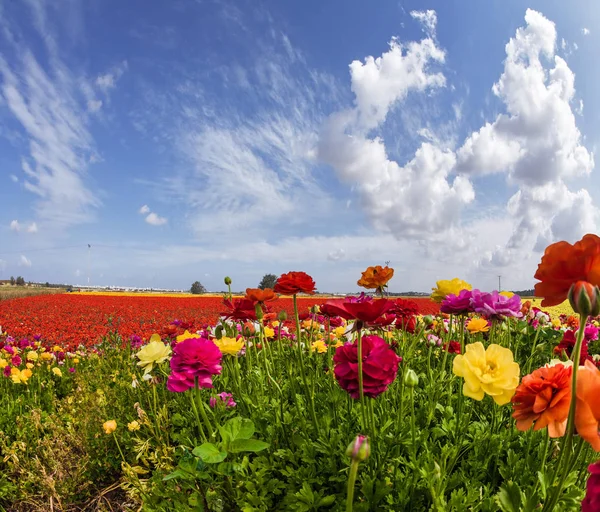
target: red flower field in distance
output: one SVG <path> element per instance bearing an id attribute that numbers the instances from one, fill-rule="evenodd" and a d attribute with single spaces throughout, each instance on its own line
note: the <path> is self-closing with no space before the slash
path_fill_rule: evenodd
<path id="1" fill-rule="evenodd" d="M 7 300 L 0 302 L 0 328 L 15 338 L 29 337 L 39 334 L 46 343 L 55 343 L 72 350 L 81 345 L 92 346 L 111 333 L 119 333 L 125 340 L 136 334 L 146 340 L 154 333 L 160 331 L 174 320 L 192 322 L 197 330 L 206 324 L 214 325 L 225 308 L 221 297 L 124 296 L 56 294 Z M 292 298 L 280 298 L 268 304 L 274 313 L 285 310 L 291 320 L 293 313 Z M 419 306 L 421 314 L 436 314 L 439 310 L 439 306 L 426 298 L 412 298 Z M 300 312 L 304 312 L 313 305 L 324 303 L 327 299 L 323 297 L 301 297 L 299 301 Z"/>

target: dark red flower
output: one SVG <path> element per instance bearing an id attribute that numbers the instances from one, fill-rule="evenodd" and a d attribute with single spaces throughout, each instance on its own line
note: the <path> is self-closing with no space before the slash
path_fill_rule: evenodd
<path id="1" fill-rule="evenodd" d="M 407 318 L 401 318 L 397 317 L 395 325 L 397 326 L 397 328 L 412 334 L 414 334 L 416 327 L 417 321 L 415 316 Z"/>
<path id="2" fill-rule="evenodd" d="M 560 343 L 554 349 L 554 353 L 560 355 L 564 352 L 569 359 L 576 343 L 576 335 L 574 331 L 570 329 L 564 332 L 563 337 Z M 588 342 L 584 339 L 582 343 L 581 350 L 580 361 L 585 361 L 588 357 Z"/>
<path id="3" fill-rule="evenodd" d="M 451 342 L 445 344 L 443 349 L 448 351 L 448 353 L 459 354 L 461 353 L 461 346 L 459 342 L 455 341 L 449 341 Z"/>
<path id="4" fill-rule="evenodd" d="M 587 482 L 586 489 L 586 494 L 581 504 L 582 508 L 581 509 L 582 512 L 595 512 L 600 510 L 600 461 L 596 461 L 595 463 L 589 465 L 588 468 L 590 475 Z"/>
<path id="5" fill-rule="evenodd" d="M 363 336 L 362 343 L 363 377 L 363 387 L 364 395 L 373 398 L 383 393 L 394 380 L 397 373 L 398 365 L 401 360 L 385 341 L 380 336 Z M 348 343 L 337 348 L 333 358 L 335 377 L 341 387 L 350 394 L 352 398 L 359 399 L 358 355 L 358 345 L 356 340 L 354 343 Z"/>
<path id="6" fill-rule="evenodd" d="M 401 299 L 403 298 L 398 298 L 394 303 L 394 307 L 393 312 L 397 315 L 401 317 L 410 317 L 419 314 L 419 307 L 417 303 L 411 300 Z"/>
<path id="7" fill-rule="evenodd" d="M 391 301 L 384 299 L 373 300 L 358 302 L 351 301 L 350 299 L 333 299 L 326 302 L 324 306 L 328 306 L 328 311 L 347 320 L 357 320 L 368 323 L 374 322 L 381 316 L 392 309 L 394 305 Z"/>
<path id="8" fill-rule="evenodd" d="M 278 279 L 273 289 L 276 293 L 280 293 L 284 295 L 293 295 L 298 293 L 315 294 L 316 286 L 313 278 L 304 272 L 289 272 L 285 274 L 282 274 Z"/>
<path id="9" fill-rule="evenodd" d="M 233 302 L 225 298 L 222 303 L 230 310 L 220 314 L 226 318 L 241 321 L 256 320 L 256 313 L 254 304 L 251 300 L 243 299 L 234 299 Z"/>

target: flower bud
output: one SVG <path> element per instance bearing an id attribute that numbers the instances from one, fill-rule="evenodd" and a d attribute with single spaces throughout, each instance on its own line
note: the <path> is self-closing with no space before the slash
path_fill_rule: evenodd
<path id="1" fill-rule="evenodd" d="M 349 445 L 346 451 L 346 455 L 352 458 L 353 461 L 361 462 L 368 458 L 370 454 L 370 446 L 368 441 L 368 437 L 363 435 L 357 435 L 353 442 L 349 444 Z"/>
<path id="2" fill-rule="evenodd" d="M 433 324 L 434 320 L 432 315 L 427 315 L 423 317 L 423 321 L 426 327 L 428 327 Z"/>
<path id="3" fill-rule="evenodd" d="M 281 311 L 278 316 L 278 320 L 281 322 L 283 322 L 287 320 L 288 316 L 286 311 Z"/>
<path id="4" fill-rule="evenodd" d="M 410 368 L 406 370 L 404 377 L 404 384 L 408 387 L 416 387 L 418 384 L 419 380 L 418 376 L 415 371 Z"/>
<path id="5" fill-rule="evenodd" d="M 599 288 L 586 281 L 578 281 L 571 286 L 568 294 L 568 298 L 571 306 L 576 313 L 586 316 L 597 316 L 600 312 L 600 302 L 599 298 L 600 292 Z"/>
<path id="6" fill-rule="evenodd" d="M 231 285 L 232 281 L 232 279 L 228 276 L 227 275 L 224 279 L 225 286 L 226 285 L 228 286 Z"/>
<path id="7" fill-rule="evenodd" d="M 317 306 L 316 304 L 312 306 L 311 311 L 312 314 L 318 314 L 320 310 L 318 304 Z"/>
<path id="8" fill-rule="evenodd" d="M 222 325 L 218 325 L 215 329 L 215 335 L 216 339 L 220 340 L 223 336 L 223 327 Z"/>

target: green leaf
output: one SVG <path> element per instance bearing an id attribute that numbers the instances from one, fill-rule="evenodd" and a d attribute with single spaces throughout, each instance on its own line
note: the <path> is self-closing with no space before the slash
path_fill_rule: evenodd
<path id="1" fill-rule="evenodd" d="M 205 443 L 200 446 L 195 447 L 192 453 L 206 463 L 219 463 L 223 461 L 227 456 L 227 451 L 220 451 L 218 447 L 213 444 L 209 443 Z"/>
<path id="2" fill-rule="evenodd" d="M 176 470 L 169 474 L 164 477 L 163 476 L 163 481 L 167 481 L 169 480 L 181 478 L 182 479 L 193 479 L 194 477 L 193 475 L 180 469 L 176 469 Z"/>
<path id="3" fill-rule="evenodd" d="M 253 452 L 255 453 L 263 450 L 271 446 L 267 443 L 259 440 L 253 439 L 237 439 L 231 443 L 230 448 L 231 453 L 248 452 Z"/>
<path id="4" fill-rule="evenodd" d="M 518 485 L 513 482 L 509 482 L 503 485 L 496 497 L 496 503 L 499 505 L 502 512 L 520 512 L 523 498 L 523 495 Z"/>
<path id="5" fill-rule="evenodd" d="M 228 449 L 230 443 L 238 439 L 249 439 L 254 434 L 255 430 L 254 424 L 251 420 L 237 416 L 229 420 L 221 427 L 219 429 L 224 445 Z"/>

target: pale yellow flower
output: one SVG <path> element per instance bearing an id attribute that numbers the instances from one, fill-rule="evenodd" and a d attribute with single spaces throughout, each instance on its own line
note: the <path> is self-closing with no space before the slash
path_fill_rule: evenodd
<path id="1" fill-rule="evenodd" d="M 127 424 L 128 430 L 132 432 L 140 429 L 140 425 L 138 421 L 137 420 L 133 420 L 133 421 Z"/>
<path id="2" fill-rule="evenodd" d="M 441 280 L 436 282 L 436 288 L 432 288 L 431 300 L 438 302 L 442 302 L 447 295 L 451 294 L 458 295 L 460 291 L 465 290 L 472 290 L 472 285 L 458 278 L 455 278 L 451 280 Z"/>
<path id="3" fill-rule="evenodd" d="M 105 422 L 104 422 L 103 426 L 104 432 L 108 435 L 116 431 L 117 427 L 117 422 L 114 420 L 109 420 Z"/>
<path id="4" fill-rule="evenodd" d="M 49 352 L 43 352 L 40 356 L 41 360 L 46 361 L 53 360 L 54 358 L 53 354 Z"/>
<path id="5" fill-rule="evenodd" d="M 53 369 L 52 367 L 52 372 L 55 376 L 60 377 L 62 377 L 62 373 L 60 369 L 58 367 L 54 367 Z"/>
<path id="6" fill-rule="evenodd" d="M 34 368 L 35 365 L 33 363 L 27 362 L 26 364 L 26 368 L 30 369 Z"/>
<path id="7" fill-rule="evenodd" d="M 244 346 L 245 344 L 243 339 L 236 340 L 235 338 L 227 337 L 223 337 L 220 339 L 215 339 L 214 342 L 217 346 L 223 355 L 227 355 L 236 356 Z"/>
<path id="8" fill-rule="evenodd" d="M 187 339 L 194 339 L 201 338 L 201 335 L 200 335 L 196 333 L 191 333 L 187 330 L 185 330 L 183 334 L 176 337 L 176 342 L 180 342 Z"/>
<path id="9" fill-rule="evenodd" d="M 453 362 L 453 373 L 459 377 L 463 377 L 465 382 L 463 388 L 464 395 L 477 400 L 482 400 L 485 394 L 490 395 L 498 405 L 503 405 L 509 402 L 514 394 L 519 382 L 520 369 L 518 363 L 514 362 L 513 353 L 508 349 L 496 344 L 490 344 L 486 350 L 480 341 L 466 346 L 465 355 L 457 355 Z"/>
<path id="10" fill-rule="evenodd" d="M 151 341 L 137 352 L 136 356 L 140 361 L 136 364 L 143 368 L 145 374 L 148 374 L 153 368 L 155 364 L 159 364 L 169 359 L 171 352 L 171 347 L 165 344 L 161 341 Z"/>
<path id="11" fill-rule="evenodd" d="M 35 351 L 29 351 L 26 356 L 26 360 L 31 361 L 37 361 L 39 356 L 37 352 Z"/>

